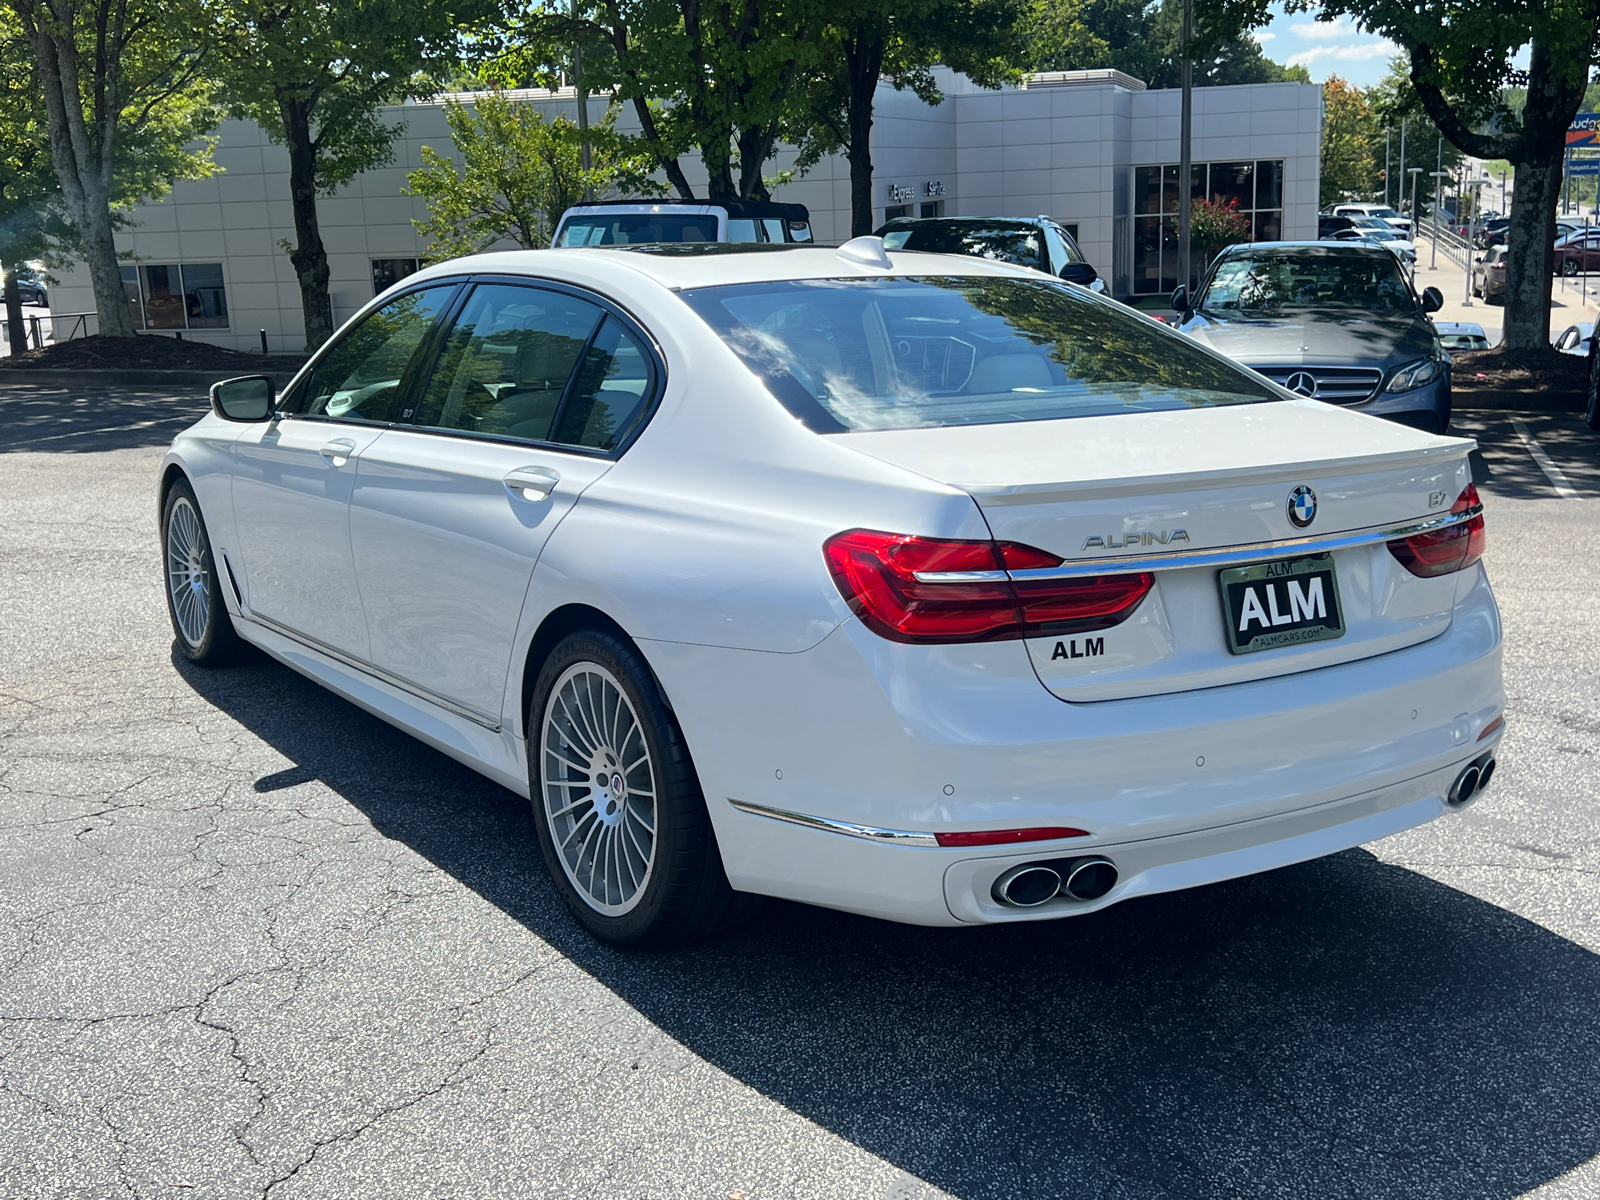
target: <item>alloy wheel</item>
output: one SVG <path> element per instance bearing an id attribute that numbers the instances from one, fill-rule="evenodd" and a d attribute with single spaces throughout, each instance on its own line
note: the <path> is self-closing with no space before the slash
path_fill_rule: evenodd
<path id="1" fill-rule="evenodd" d="M 562 869 L 585 903 L 597 913 L 619 917 L 637 906 L 649 881 L 655 861 L 657 809 L 651 757 L 637 713 L 616 676 L 599 664 L 588 660 L 571 666 L 554 684 L 544 710 L 540 742 L 543 813 Z"/>
<path id="2" fill-rule="evenodd" d="M 168 583 L 175 620 L 180 634 L 191 647 L 199 647 L 204 640 L 210 621 L 210 574 L 203 548 L 201 528 L 197 512 L 187 498 L 179 497 L 172 505 L 167 531 L 166 562 Z"/>

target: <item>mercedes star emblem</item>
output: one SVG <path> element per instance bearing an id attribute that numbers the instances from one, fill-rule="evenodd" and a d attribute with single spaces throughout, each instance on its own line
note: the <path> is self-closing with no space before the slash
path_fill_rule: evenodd
<path id="1" fill-rule="evenodd" d="M 1287 389 L 1298 394 L 1309 397 L 1315 396 L 1317 391 L 1317 382 L 1314 376 L 1309 372 L 1301 371 L 1290 375 L 1285 384 Z"/>
<path id="2" fill-rule="evenodd" d="M 1296 528 L 1306 528 L 1314 521 L 1317 510 L 1317 498 L 1315 493 L 1309 486 L 1300 485 L 1291 492 L 1288 499 L 1287 510 L 1289 519 Z"/>

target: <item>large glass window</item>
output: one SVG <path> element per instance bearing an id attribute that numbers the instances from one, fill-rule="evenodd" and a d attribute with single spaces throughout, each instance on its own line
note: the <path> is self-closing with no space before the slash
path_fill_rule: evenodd
<path id="1" fill-rule="evenodd" d="M 295 405 L 297 411 L 351 421 L 382 422 L 397 419 L 396 409 L 405 376 L 434 321 L 456 287 L 450 284 L 407 293 L 371 313 L 346 333 L 319 361 L 304 394 L 304 403 Z"/>
<path id="2" fill-rule="evenodd" d="M 416 422 L 423 426 L 543 441 L 551 440 L 552 428 L 573 371 L 604 313 L 598 306 L 565 293 L 508 285 L 477 286 L 452 329 L 417 412 Z"/>
<path id="3" fill-rule="evenodd" d="M 1178 285 L 1178 219 L 1180 211 L 1177 165 L 1138 166 L 1134 170 L 1133 265 L 1132 288 L 1135 293 L 1147 294 L 1171 291 Z M 1205 200 L 1234 205 L 1249 220 L 1252 241 L 1274 241 L 1282 238 L 1283 204 L 1283 160 L 1255 160 L 1193 164 L 1189 192 L 1192 200 Z M 1191 254 L 1192 284 L 1196 283 L 1208 265 L 1200 253 Z"/>
<path id="4" fill-rule="evenodd" d="M 121 267 L 121 275 L 136 329 L 169 330 L 230 328 L 222 265 L 212 264 L 155 264 Z"/>
<path id="5" fill-rule="evenodd" d="M 384 258 L 370 260 L 373 278 L 374 296 L 379 295 L 401 280 L 418 271 L 419 267 L 419 260 L 415 258 Z"/>
<path id="6" fill-rule="evenodd" d="M 760 376 L 793 414 L 818 432 L 987 424 L 1267 401 L 1276 397 L 1260 378 L 1207 352 L 1186 338 L 1154 326 L 1111 301 L 1051 281 L 969 277 L 794 281 L 704 288 L 683 293 L 683 297 Z"/>

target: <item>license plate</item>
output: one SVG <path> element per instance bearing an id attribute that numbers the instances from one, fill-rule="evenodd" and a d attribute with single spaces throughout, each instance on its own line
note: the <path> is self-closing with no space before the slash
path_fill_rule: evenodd
<path id="1" fill-rule="evenodd" d="M 1220 572 L 1228 647 L 1233 654 L 1242 654 L 1339 637 L 1345 632 L 1332 556 L 1327 553 L 1227 569 Z"/>

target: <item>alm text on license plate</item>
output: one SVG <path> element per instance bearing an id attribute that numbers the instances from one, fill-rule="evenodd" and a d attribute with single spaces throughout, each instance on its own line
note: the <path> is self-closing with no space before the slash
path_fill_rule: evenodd
<path id="1" fill-rule="evenodd" d="M 1236 655 L 1343 636 L 1345 631 L 1332 555 L 1327 553 L 1222 570 L 1219 575 L 1229 650 Z"/>

